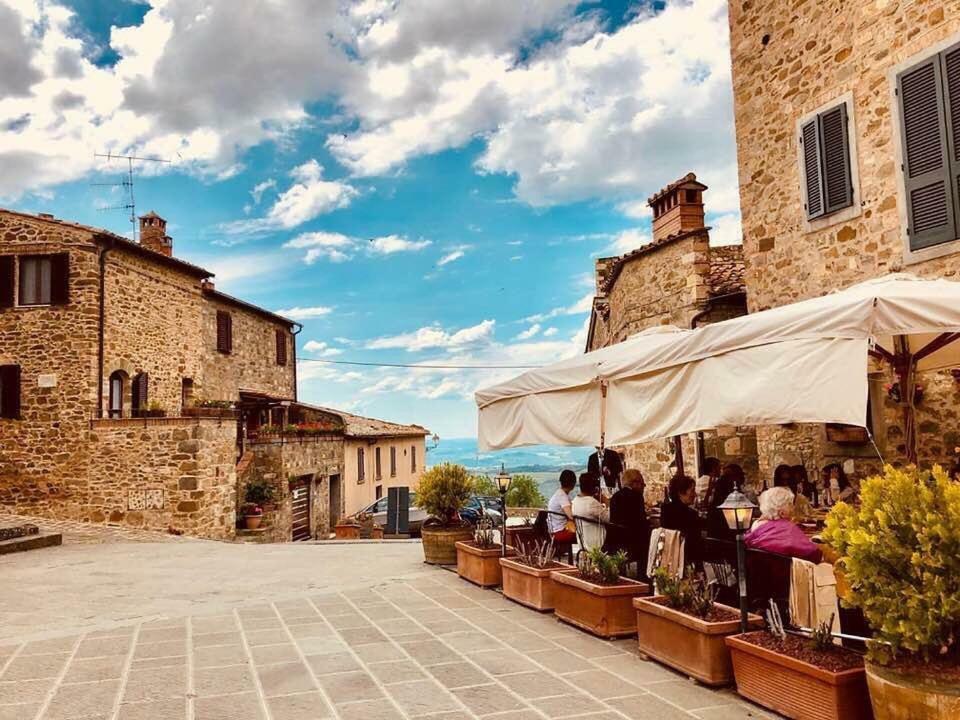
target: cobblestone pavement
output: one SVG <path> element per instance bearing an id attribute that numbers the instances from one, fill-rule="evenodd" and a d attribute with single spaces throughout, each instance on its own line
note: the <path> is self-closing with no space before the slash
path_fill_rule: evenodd
<path id="1" fill-rule="evenodd" d="M 101 544 L 121 542 L 197 542 L 195 539 L 164 533 L 121 526 L 100 525 L 62 520 L 54 520 L 37 517 L 0 513 L 0 526 L 31 524 L 37 525 L 43 533 L 62 533 L 64 544 Z"/>
<path id="2" fill-rule="evenodd" d="M 408 580 L 376 582 L 341 592 L 315 592 L 223 610 L 14 644 L 0 644 L 0 720 L 421 720 L 554 720 L 561 717 L 600 720 L 727 720 L 771 717 L 727 691 L 708 690 L 652 662 L 639 660 L 634 641 L 605 642 L 513 603 L 493 591 L 475 588 L 448 571 L 430 568 Z M 318 556 L 334 548 L 312 546 Z"/>

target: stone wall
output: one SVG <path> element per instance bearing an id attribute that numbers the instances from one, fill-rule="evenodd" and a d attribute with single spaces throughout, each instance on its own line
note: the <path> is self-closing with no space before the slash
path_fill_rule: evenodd
<path id="1" fill-rule="evenodd" d="M 905 219 L 894 91 L 897 67 L 948 41 L 960 39 L 960 2 L 939 0 L 897 1 L 804 0 L 786 5 L 781 0 L 732 0 L 729 5 L 741 203 L 749 301 L 751 312 L 810 297 L 893 271 L 904 270 L 924 276 L 956 277 L 960 264 L 960 243 L 951 243 L 923 256 L 905 252 Z M 805 221 L 800 185 L 797 120 L 844 97 L 852 98 L 851 126 L 855 156 L 854 207 L 812 222 Z M 929 390 L 918 412 L 918 447 L 920 462 L 947 461 L 955 443 L 956 425 L 940 418 L 956 416 L 956 383 L 926 378 Z M 760 429 L 761 467 L 774 466 L 776 449 L 807 444 L 811 465 L 820 467 L 833 456 L 821 428 L 798 431 L 788 428 Z M 889 427 L 883 428 L 881 449 L 888 460 L 902 461 L 902 423 L 895 407 L 886 411 Z M 865 456 L 872 448 L 844 448 L 847 457 Z M 873 460 L 855 460 L 868 472 Z"/>

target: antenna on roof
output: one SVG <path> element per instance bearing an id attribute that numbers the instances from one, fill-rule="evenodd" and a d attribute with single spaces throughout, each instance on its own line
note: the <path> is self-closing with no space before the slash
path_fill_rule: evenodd
<path id="1" fill-rule="evenodd" d="M 171 163 L 172 160 L 155 157 L 144 157 L 133 155 L 116 154 L 109 151 L 105 154 L 94 153 L 95 158 L 104 158 L 109 162 L 113 160 L 126 160 L 128 165 L 127 172 L 120 182 L 110 183 L 91 183 L 92 186 L 122 187 L 126 193 L 125 202 L 121 204 L 99 209 L 103 211 L 112 210 L 120 210 L 129 211 L 132 230 L 132 238 L 135 242 L 137 238 L 137 220 L 135 206 L 134 181 L 133 163 L 137 161 L 163 163 Z"/>

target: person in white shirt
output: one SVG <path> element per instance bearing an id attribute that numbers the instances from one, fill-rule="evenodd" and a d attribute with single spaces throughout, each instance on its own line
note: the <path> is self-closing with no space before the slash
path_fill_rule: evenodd
<path id="1" fill-rule="evenodd" d="M 572 470 L 566 469 L 560 473 L 560 488 L 553 494 L 548 502 L 547 528 L 549 533 L 556 543 L 569 543 L 574 541 L 576 537 L 575 532 L 567 528 L 567 523 L 573 519 L 572 503 L 569 494 L 576 485 L 576 475 Z"/>
<path id="2" fill-rule="evenodd" d="M 721 475 L 721 464 L 718 458 L 713 457 L 709 457 L 704 460 L 702 471 L 703 474 L 696 480 L 696 490 L 698 505 L 703 506 L 709 505 L 711 499 L 708 497 L 710 489 Z"/>
<path id="3" fill-rule="evenodd" d="M 600 502 L 601 493 L 599 479 L 591 473 L 585 473 L 580 476 L 580 490 L 572 505 L 573 514 L 574 518 L 583 518 L 586 522 L 581 523 L 581 541 L 584 550 L 602 546 L 606 535 L 606 529 L 600 524 L 608 521 L 608 508 Z"/>

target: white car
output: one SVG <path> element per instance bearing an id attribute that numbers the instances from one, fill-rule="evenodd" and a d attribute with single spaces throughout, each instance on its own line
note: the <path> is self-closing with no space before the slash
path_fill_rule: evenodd
<path id="1" fill-rule="evenodd" d="M 419 535 L 422 524 L 428 517 L 426 511 L 416 505 L 416 494 L 412 491 L 409 495 L 408 532 L 412 535 Z M 363 509 L 358 514 L 363 513 L 372 514 L 376 525 L 386 527 L 387 517 L 388 498 L 385 496 Z"/>

